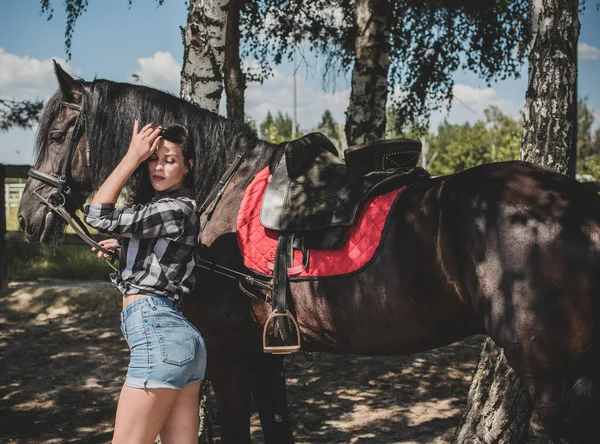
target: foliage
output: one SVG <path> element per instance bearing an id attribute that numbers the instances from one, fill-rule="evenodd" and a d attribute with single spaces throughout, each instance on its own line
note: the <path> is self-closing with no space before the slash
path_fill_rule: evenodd
<path id="1" fill-rule="evenodd" d="M 577 174 L 584 176 L 591 176 L 596 180 L 600 180 L 600 128 L 593 130 L 593 125 L 595 120 L 593 110 L 588 107 L 587 98 L 581 98 L 578 100 L 577 155 Z"/>
<path id="2" fill-rule="evenodd" d="M 265 140 L 272 143 L 281 143 L 287 141 L 292 140 L 292 120 L 287 113 L 284 115 L 279 111 L 274 119 L 273 117 L 270 111 L 269 111 L 264 121 L 259 125 L 260 137 Z M 301 136 L 297 125 L 296 132 L 296 138 Z"/>
<path id="3" fill-rule="evenodd" d="M 322 133 L 332 140 L 340 152 L 345 146 L 345 138 L 343 130 L 341 128 L 341 124 L 334 119 L 332 114 L 330 110 L 326 109 L 324 112 L 320 122 L 317 127 L 312 131 L 317 131 Z"/>
<path id="4" fill-rule="evenodd" d="M 33 127 L 34 123 L 38 123 L 43 107 L 43 101 L 15 101 L 3 99 L 0 99 L 0 131 L 7 131 L 14 127 L 19 127 L 29 129 Z"/>
<path id="5" fill-rule="evenodd" d="M 401 95 L 392 97 L 392 102 L 398 113 L 396 121 L 398 128 L 415 123 L 425 126 L 431 113 L 453 97 L 453 73 L 460 69 L 473 71 L 488 82 L 509 77 L 518 77 L 520 67 L 526 59 L 529 37 L 530 14 L 527 0 L 503 0 L 495 2 L 440 0 L 397 0 L 389 3 L 391 19 L 390 40 L 390 70 L 388 76 L 390 91 L 401 90 Z M 304 1 L 260 0 L 244 3 L 240 24 L 244 57 L 257 59 L 261 69 L 253 76 L 247 73 L 252 80 L 261 80 L 271 72 L 271 63 L 280 64 L 285 56 L 290 59 L 295 48 L 305 42 L 310 51 L 326 55 L 326 71 L 330 69 L 346 72 L 352 69 L 355 57 L 356 23 L 355 2 L 348 0 L 322 0 Z"/>
<path id="6" fill-rule="evenodd" d="M 520 140 L 522 131 L 522 122 L 505 115 L 496 107 L 491 107 L 486 110 L 486 121 L 479 121 L 472 125 L 468 124 L 456 125 L 445 122 L 439 126 L 437 135 L 428 135 L 427 141 L 431 158 L 429 170 L 434 175 L 445 175 L 455 173 L 484 163 L 519 159 Z"/>

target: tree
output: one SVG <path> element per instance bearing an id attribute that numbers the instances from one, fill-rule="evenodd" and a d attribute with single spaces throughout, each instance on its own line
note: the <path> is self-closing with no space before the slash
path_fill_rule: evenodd
<path id="1" fill-rule="evenodd" d="M 225 54 L 226 19 L 229 0 L 190 0 L 186 29 L 181 31 L 184 49 L 183 66 L 181 74 L 181 97 L 211 111 L 218 112 L 219 104 L 223 89 L 223 70 Z"/>
<path id="2" fill-rule="evenodd" d="M 287 113 L 284 116 L 280 111 L 274 119 L 269 111 L 264 121 L 259 125 L 261 138 L 262 138 L 272 143 L 281 143 L 292 139 L 292 120 Z M 297 129 L 296 134 L 297 138 L 301 136 L 300 132 Z"/>
<path id="3" fill-rule="evenodd" d="M 531 0 L 533 40 L 529 58 L 529 78 L 524 117 L 521 155 L 523 159 L 538 163 L 559 172 L 574 175 L 576 129 L 576 85 L 577 77 L 576 56 L 580 25 L 578 17 L 578 1 Z M 542 428 L 537 415 L 531 415 L 533 406 L 540 401 L 525 391 L 524 384 L 514 378 L 514 372 L 508 365 L 502 351 L 488 338 L 485 343 L 469 394 L 468 405 L 454 442 L 528 442 L 551 443 L 551 439 Z M 514 382 L 495 386 L 494 382 Z"/>
<path id="4" fill-rule="evenodd" d="M 339 127 L 340 127 L 339 123 L 335 121 L 331 112 L 328 108 L 324 112 L 320 122 L 315 130 L 324 134 L 330 139 L 332 140 L 338 149 L 338 151 L 342 149 L 343 145 L 343 141 L 341 135 Z"/>
<path id="5" fill-rule="evenodd" d="M 0 131 L 7 131 L 14 127 L 19 127 L 29 129 L 33 127 L 34 123 L 38 123 L 43 107 L 43 101 L 17 101 L 2 99 L 0 99 Z"/>
<path id="6" fill-rule="evenodd" d="M 345 134 L 349 144 L 358 144 L 383 138 L 385 131 L 386 121 L 387 79 L 390 60 L 390 50 L 389 39 L 391 20 L 391 7 L 387 0 L 356 0 L 356 25 L 357 31 L 355 41 L 355 64 L 353 69 L 350 101 L 346 114 Z"/>
<path id="7" fill-rule="evenodd" d="M 520 138 L 522 130 L 521 122 L 501 113 L 497 107 L 492 106 L 485 110 L 486 120 L 477 122 L 472 125 L 468 124 L 456 125 L 444 122 L 439 126 L 436 136 L 430 135 L 426 138 L 430 153 L 434 158 L 430 160 L 429 170 L 434 175 L 449 175 L 485 163 L 519 159 Z"/>
<path id="8" fill-rule="evenodd" d="M 555 0 L 546 0 L 542 2 L 531 0 L 533 37 L 529 63 L 529 79 L 524 116 L 524 128 L 521 153 L 523 159 L 548 167 L 562 173 L 574 177 L 576 152 L 575 145 L 577 134 L 577 96 L 576 92 L 577 74 L 577 46 L 580 29 L 578 14 L 578 0 L 559 1 Z"/>
<path id="9" fill-rule="evenodd" d="M 487 81 L 519 75 L 518 71 L 526 56 L 529 31 L 529 11 L 526 0 L 492 2 L 443 0 L 400 0 L 389 3 L 389 29 L 378 13 L 372 17 L 379 17 L 364 28 L 364 18 L 372 11 L 384 10 L 388 0 L 361 2 L 342 0 L 287 1 L 282 9 L 280 0 L 263 0 L 246 4 L 241 17 L 242 37 L 246 44 L 243 49 L 244 55 L 256 58 L 261 65 L 262 70 L 257 77 L 268 75 L 271 63 L 279 64 L 284 57 L 291 58 L 294 48 L 303 42 L 313 51 L 326 54 L 326 69 L 346 72 L 352 69 L 363 70 L 372 51 L 362 45 L 367 42 L 386 42 L 389 47 L 389 69 L 385 68 L 384 60 L 368 62 L 377 69 L 370 81 L 375 90 L 365 91 L 365 96 L 378 101 L 350 110 L 350 128 L 369 128 L 359 122 L 379 122 L 385 118 L 385 96 L 377 93 L 388 79 L 387 91 L 401 91 L 390 100 L 398 112 L 396 124 L 399 132 L 415 123 L 423 127 L 427 126 L 430 113 L 452 99 L 453 73 L 459 69 L 473 71 Z M 359 70 L 353 77 L 357 88 L 364 88 L 364 77 Z M 363 136 L 353 129 L 347 144 L 353 144 Z M 385 126 L 377 124 L 377 138 L 383 138 Z M 351 107 L 355 97 L 363 97 L 357 90 L 352 99 Z M 389 32 L 389 40 L 384 36 Z"/>
<path id="10" fill-rule="evenodd" d="M 600 128 L 593 132 L 592 127 L 595 119 L 593 111 L 588 107 L 586 97 L 578 100 L 577 112 L 578 116 L 577 133 L 577 174 L 585 176 L 593 176 L 596 180 L 600 180 Z"/>
<path id="11" fill-rule="evenodd" d="M 244 122 L 244 95 L 246 87 L 246 77 L 241 68 L 240 49 L 240 31 L 239 20 L 241 4 L 246 0 L 230 0 L 227 18 L 226 43 L 224 69 L 225 87 L 227 99 L 227 117 L 240 122 Z"/>

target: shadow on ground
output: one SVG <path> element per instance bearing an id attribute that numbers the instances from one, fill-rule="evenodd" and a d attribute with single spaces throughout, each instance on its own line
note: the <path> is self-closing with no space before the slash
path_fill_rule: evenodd
<path id="1" fill-rule="evenodd" d="M 0 441 L 10 443 L 110 443 L 117 399 L 126 371 L 128 350 L 119 330 L 120 295 L 107 282 L 46 281 L 11 283 L 8 295 L 0 299 Z M 445 443 L 451 441 L 462 412 L 483 337 L 474 337 L 447 347 L 410 356 L 389 357 L 346 356 L 323 354 L 307 369 L 316 355 L 296 357 L 288 366 L 289 402 L 297 443 Z M 257 415 L 252 418 L 253 442 L 262 442 Z"/>

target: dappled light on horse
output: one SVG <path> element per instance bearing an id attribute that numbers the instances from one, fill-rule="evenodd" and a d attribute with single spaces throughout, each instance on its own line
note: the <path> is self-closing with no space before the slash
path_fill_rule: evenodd
<path id="1" fill-rule="evenodd" d="M 350 274 L 302 280 L 286 279 L 289 290 L 288 306 L 298 323 L 302 347 L 308 350 L 373 355 L 410 354 L 438 347 L 484 332 L 503 348 L 509 363 L 528 389 L 536 413 L 557 442 L 584 443 L 600 415 L 600 395 L 596 389 L 600 375 L 599 325 L 600 319 L 600 197 L 575 180 L 523 162 L 486 164 L 451 176 L 417 181 L 399 194 L 390 209 L 378 250 L 373 259 Z M 249 127 L 222 118 L 165 93 L 148 88 L 106 81 L 79 82 L 57 69 L 61 91 L 49 102 L 40 127 L 40 164 L 35 168 L 47 174 L 57 174 L 66 156 L 69 137 L 52 136 L 51 124 L 58 125 L 60 134 L 72 135 L 77 112 L 60 107 L 61 102 L 82 98 L 85 132 L 76 153 L 89 152 L 89 167 L 76 156 L 71 165 L 74 178 L 95 190 L 124 154 L 134 113 L 141 111 L 141 121 L 165 124 L 180 122 L 191 129 L 191 142 L 196 148 L 195 183 L 198 201 L 204 201 L 237 155 L 244 154 L 238 170 L 233 174 L 203 232 L 201 256 L 207 261 L 245 275 L 253 273 L 244 264 L 237 236 L 237 217 L 246 189 L 258 172 L 266 168 L 274 177 L 285 148 L 260 141 Z M 249 298 L 239 289 L 237 281 L 206 270 L 198 270 L 198 289 L 183 302 L 185 315 L 200 329 L 208 349 L 208 378 L 212 381 L 217 399 L 223 443 L 248 442 L 251 393 L 256 398 L 266 443 L 294 442 L 285 401 L 285 383 L 281 370 L 281 357 L 263 353 L 263 327 L 273 309 L 263 298 Z M 47 205 L 32 193 L 47 197 L 53 189 L 33 178 L 29 179 L 19 213 L 29 240 L 49 242 L 59 233 L 46 230 Z M 142 199 L 142 172 L 131 181 L 133 199 Z"/>

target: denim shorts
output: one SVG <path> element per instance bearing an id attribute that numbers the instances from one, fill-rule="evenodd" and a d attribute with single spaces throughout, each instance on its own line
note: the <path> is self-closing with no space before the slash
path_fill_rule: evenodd
<path id="1" fill-rule="evenodd" d="M 136 388 L 160 388 L 181 389 L 186 385 L 204 380 L 206 366 L 206 350 L 204 342 L 198 330 L 177 310 L 175 302 L 166 298 L 150 296 L 131 302 L 121 314 L 121 329 L 130 349 L 130 358 L 125 385 Z"/>

